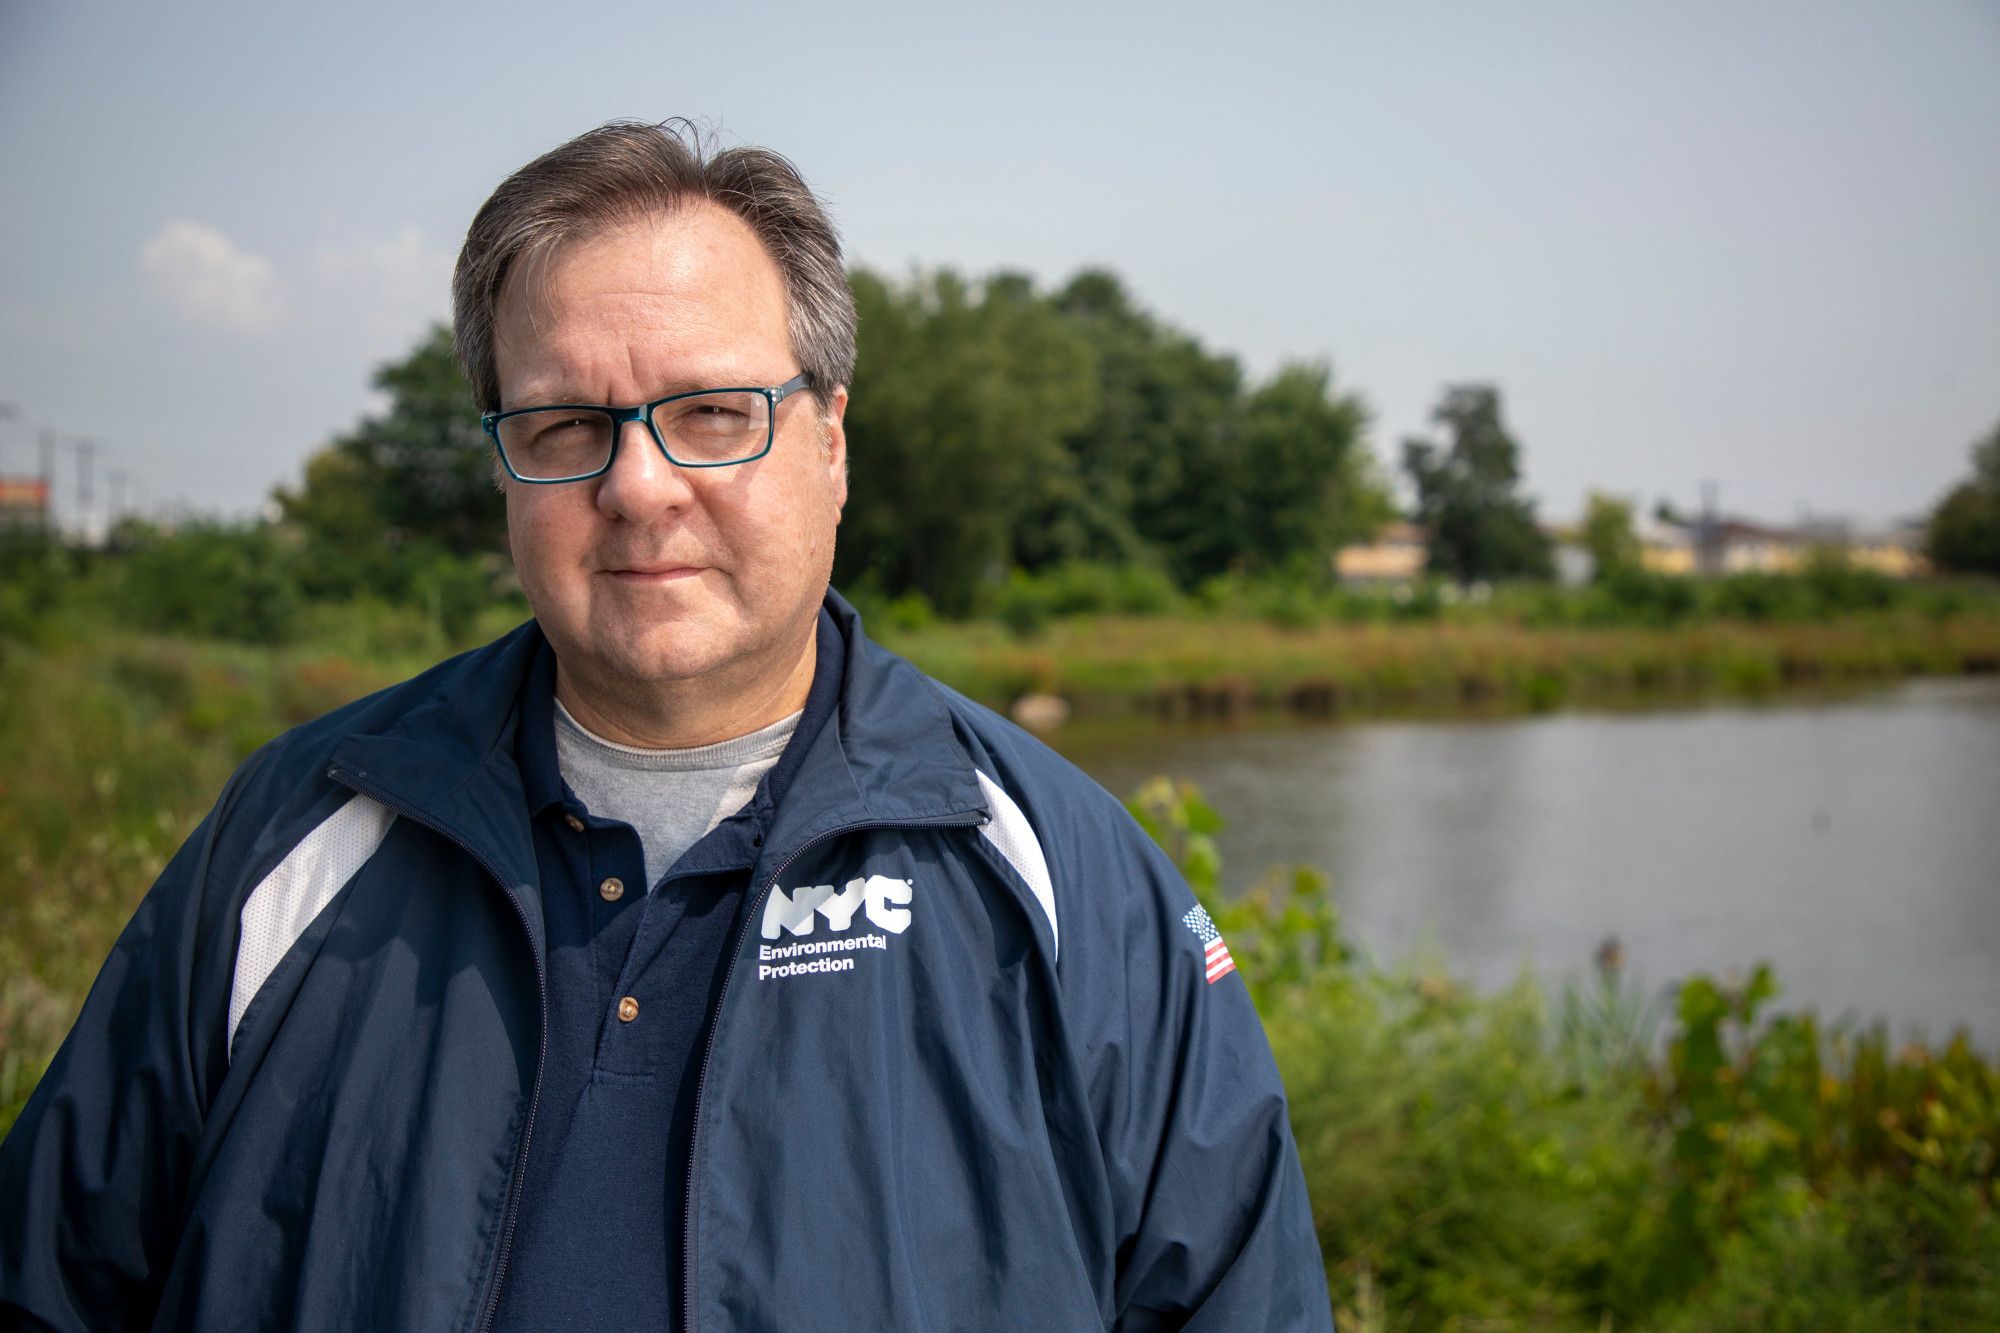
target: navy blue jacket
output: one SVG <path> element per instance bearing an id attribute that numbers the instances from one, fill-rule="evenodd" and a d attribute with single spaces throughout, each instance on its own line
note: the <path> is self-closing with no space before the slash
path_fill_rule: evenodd
<path id="1" fill-rule="evenodd" d="M 686 1327 L 701 1329 L 1330 1329 L 1327 1290 L 1278 1076 L 1241 978 L 1210 966 L 1208 923 L 1174 869 L 1109 795 L 1041 744 L 865 640 L 850 607 L 828 595 L 848 642 L 841 706 L 810 747 L 764 842 L 700 1074 L 686 1220 Z M 530 627 L 279 737 L 245 762 L 122 933 L 69 1036 L 0 1153 L 0 1327 L 472 1331 L 488 1324 L 505 1280 L 547 1048 L 542 903 L 512 734 L 535 631 Z M 631 1327 L 659 1326 L 661 1312 L 632 1311 Z"/>

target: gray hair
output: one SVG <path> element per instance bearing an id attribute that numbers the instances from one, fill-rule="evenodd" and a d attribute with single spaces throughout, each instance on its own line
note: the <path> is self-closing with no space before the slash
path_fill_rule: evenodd
<path id="1" fill-rule="evenodd" d="M 506 179 L 478 211 L 468 232 L 453 274 L 454 348 L 480 412 L 498 411 L 501 405 L 494 339 L 495 303 L 514 264 L 544 258 L 564 245 L 594 237 L 615 226 L 705 200 L 727 209 L 749 225 L 784 277 L 791 351 L 810 378 L 814 395 L 824 409 L 833 390 L 850 383 L 855 357 L 855 308 L 836 231 L 823 206 L 788 160 L 764 148 L 738 147 L 714 153 L 693 124 L 680 118 L 657 124 L 618 120 L 582 134 L 536 159 Z"/>

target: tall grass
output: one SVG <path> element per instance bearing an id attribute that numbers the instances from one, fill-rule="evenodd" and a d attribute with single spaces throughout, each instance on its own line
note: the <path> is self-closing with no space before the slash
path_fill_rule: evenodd
<path id="1" fill-rule="evenodd" d="M 1788 1329 L 2000 1327 L 2000 1071 L 1961 1036 L 1937 1048 L 1896 1047 L 1881 1028 L 1823 1031 L 1810 1014 L 1775 1012 L 1768 973 L 1733 986 L 1697 976 L 1663 997 L 1637 993 L 1609 956 L 1595 981 L 1551 995 L 1529 981 L 1483 995 L 1436 971 L 1376 965 L 1346 939 L 1328 882 L 1310 869 L 1273 873 L 1248 895 L 1221 902 L 1214 816 L 1192 792 L 1161 784 L 1142 794 L 1136 807 L 1209 902 L 1258 1001 L 1284 1072 L 1330 1283 L 1349 1328 Z M 240 759 L 270 734 L 422 667 L 452 647 L 432 620 L 387 608 L 322 609 L 299 646 L 280 650 L 78 630 L 45 619 L 33 641 L 0 638 L 0 1132 L 13 1122 L 133 906 Z M 1704 671 L 1784 683 L 1782 631 L 1808 634 L 1812 660 L 1846 673 L 1962 667 L 1997 631 L 1957 615 L 1927 622 L 1936 638 L 1884 621 L 1796 627 L 1688 626 L 1667 646 L 1636 630 L 1574 650 L 1569 634 L 1503 625 L 1342 626 L 1308 631 L 1209 620 L 1200 638 L 1178 621 L 1119 619 L 1023 645 L 999 627 L 956 627 L 934 644 L 947 678 L 977 688 L 982 652 L 1048 654 L 1044 669 L 1147 691 L 1152 666 L 1118 665 L 1146 651 L 1168 654 L 1187 679 L 1284 680 L 1340 647 L 1342 670 L 1463 701 L 1466 670 L 1560 674 L 1632 679 L 1643 662 L 1702 661 Z M 467 632 L 476 641 L 504 628 L 505 607 Z"/>
<path id="2" fill-rule="evenodd" d="M 1793 686 L 1839 686 L 1911 675 L 2000 670 L 2000 585 L 1989 581 L 1901 582 L 1828 560 L 1796 575 L 1746 573 L 1706 581 L 1627 571 L 1585 588 L 1523 583 L 1465 590 L 1432 581 L 1402 588 L 1351 588 L 1298 574 L 1270 577 L 1218 576 L 1186 596 L 1145 568 L 1068 564 L 993 584 L 973 620 L 944 623 L 914 594 L 891 601 L 859 594 L 873 633 L 927 669 L 990 704 L 1005 705 L 1027 693 L 1058 694 L 1086 710 L 1142 708 L 1183 716 L 1284 708 L 1313 715 L 1550 709 L 1574 702 L 1647 702 L 1708 695 L 1758 696 Z"/>
<path id="3" fill-rule="evenodd" d="M 1776 980 L 1764 969 L 1733 985 L 1698 975 L 1659 997 L 1638 993 L 1611 951 L 1600 955 L 1598 976 L 1550 997 L 1531 980 L 1482 996 L 1437 973 L 1373 965 L 1345 940 L 1326 878 L 1306 869 L 1273 873 L 1243 898 L 1220 900 L 1214 817 L 1191 788 L 1156 781 L 1136 796 L 1133 807 L 1207 900 L 1258 1003 L 1282 1070 L 1334 1301 L 1353 1328 L 1951 1329 L 2000 1327 L 2000 1069 L 1959 1034 L 1940 1049 L 1892 1045 L 1884 1027 L 1824 1032 L 1810 1013 L 1773 1012 Z"/>
<path id="4" fill-rule="evenodd" d="M 1021 638 L 997 623 L 933 624 L 884 632 L 887 642 L 922 667 L 986 702 L 1003 705 L 1027 693 L 1059 694 L 1086 710 L 1150 709 L 1177 715 L 1223 715 L 1278 707 L 1316 715 L 1550 709 L 1576 702 L 1661 701 L 1715 694 L 1756 697 L 1799 686 L 1845 686 L 1913 675 L 2000 670 L 2000 610 L 1935 618 L 1909 611 L 1878 613 L 1819 623 L 1705 622 L 1670 628 L 1535 626 L 1497 620 L 1351 624 L 1331 621 L 1293 629 L 1258 618 L 1095 616 L 1053 620 L 1033 637 Z"/>
<path id="5" fill-rule="evenodd" d="M 321 646 L 280 650 L 152 636 L 81 632 L 57 618 L 38 622 L 37 643 L 0 637 L 0 1132 L 11 1124 L 79 1008 L 91 980 L 146 888 L 206 811 L 232 769 L 260 743 L 291 726 L 422 669 L 454 646 L 423 621 L 395 611 L 364 609 L 318 622 L 324 641 L 362 650 L 356 657 Z M 504 628 L 505 610 L 468 633 L 471 638 Z"/>

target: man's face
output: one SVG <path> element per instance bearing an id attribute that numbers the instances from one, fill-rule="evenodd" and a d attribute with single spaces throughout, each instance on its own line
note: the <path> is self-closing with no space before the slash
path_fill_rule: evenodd
<path id="1" fill-rule="evenodd" d="M 599 479 L 555 485 L 505 483 L 510 543 L 523 588 L 569 679 L 587 690 L 622 695 L 659 683 L 705 680 L 718 686 L 745 685 L 796 666 L 830 575 L 835 531 L 846 494 L 842 391 L 832 397 L 830 426 L 809 394 L 795 394 L 779 405 L 772 450 L 754 462 L 709 469 L 683 469 L 666 460 L 641 422 L 623 426 L 613 467 Z M 550 403 L 636 404 L 688 389 L 779 385 L 800 371 L 790 346 L 782 276 L 753 233 L 733 214 L 703 202 L 574 244 L 509 277 L 496 303 L 496 357 L 503 409 Z"/>

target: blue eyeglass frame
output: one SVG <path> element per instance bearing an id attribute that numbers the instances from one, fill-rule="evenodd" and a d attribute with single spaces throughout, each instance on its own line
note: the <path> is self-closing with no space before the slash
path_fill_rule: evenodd
<path id="1" fill-rule="evenodd" d="M 768 455 L 774 443 L 777 407 L 788 397 L 811 386 L 811 373 L 803 371 L 779 386 L 727 386 L 676 393 L 627 408 L 600 404 L 560 403 L 543 404 L 481 415 L 480 422 L 494 446 L 504 469 L 513 480 L 526 484 L 560 484 L 591 479 L 607 473 L 614 463 L 626 423 L 642 422 L 663 456 L 673 465 L 684 468 L 712 468 L 737 466 Z M 674 457 L 650 418 L 653 411 L 669 402 L 720 393 L 756 393 L 765 397 L 769 405 L 766 441 L 760 450 L 742 458 L 710 463 L 686 462 Z M 608 416 L 613 424 L 612 442 L 604 464 L 594 471 L 557 478 L 524 477 L 514 469 L 498 434 L 499 423 L 511 417 L 553 410 L 594 411 Z"/>

